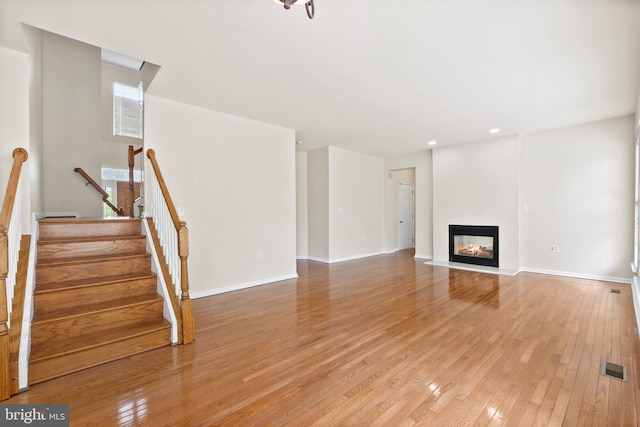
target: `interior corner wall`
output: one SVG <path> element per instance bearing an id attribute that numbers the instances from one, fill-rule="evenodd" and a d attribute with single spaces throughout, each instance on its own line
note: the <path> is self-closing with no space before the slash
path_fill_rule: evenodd
<path id="1" fill-rule="evenodd" d="M 19 147 L 27 150 L 30 155 L 29 126 L 29 58 L 27 54 L 0 47 L 0 182 L 0 200 L 3 200 L 9 178 L 10 171 L 13 163 L 13 150 Z M 22 212 L 22 233 L 29 233 L 31 224 L 30 215 L 30 209 L 29 163 L 29 159 L 22 166 L 21 180 Z"/>
<path id="2" fill-rule="evenodd" d="M 519 141 L 517 135 L 466 144 L 433 149 L 433 204 L 434 208 L 433 231 L 434 260 L 440 262 L 448 262 L 448 226 L 452 224 L 473 225 L 490 225 L 499 227 L 499 267 L 506 270 L 519 270 Z"/>
<path id="3" fill-rule="evenodd" d="M 296 256 L 299 260 L 308 258 L 308 214 L 307 181 L 307 152 L 296 152 Z"/>
<path id="4" fill-rule="evenodd" d="M 324 262 L 329 262 L 329 147 L 325 147 L 307 152 L 307 189 L 308 211 L 308 259 Z"/>
<path id="5" fill-rule="evenodd" d="M 379 157 L 358 153 L 330 146 L 307 152 L 308 245 L 309 251 L 308 259 L 329 263 L 355 259 L 384 253 L 384 160 Z"/>
<path id="6" fill-rule="evenodd" d="M 522 203 L 529 208 L 522 215 L 522 269 L 615 280 L 630 281 L 631 276 L 630 265 L 633 259 L 634 207 L 634 172 L 635 128 L 633 115 L 618 118 L 522 135 Z M 559 245 L 559 253 L 550 253 L 549 245 Z"/>
<path id="7" fill-rule="evenodd" d="M 99 48 L 54 34 L 43 31 L 42 42 L 42 55 L 39 59 L 42 72 L 42 129 L 44 200 L 44 211 L 49 212 L 75 212 L 84 217 L 102 217 L 102 200 L 100 194 L 90 186 L 85 186 L 85 180 L 73 168 L 80 167 L 96 180 L 100 180 L 101 167 L 100 106 L 101 53 Z"/>
<path id="8" fill-rule="evenodd" d="M 183 220 L 187 222 L 190 246 L 189 269 L 191 296 L 196 298 L 289 278 L 296 277 L 296 235 L 295 132 L 290 129 L 225 114 L 161 98 L 147 93 L 145 113 L 145 149 L 153 148 L 176 208 L 184 208 Z M 146 187 L 147 200 L 145 207 L 148 215 L 151 198 Z M 150 168 L 147 160 L 145 168 Z"/>
<path id="9" fill-rule="evenodd" d="M 433 240 L 432 236 L 433 224 L 433 183 L 432 160 L 432 150 L 425 150 L 409 155 L 385 159 L 384 168 L 386 172 L 399 169 L 414 168 L 415 172 L 415 258 L 431 259 L 433 255 Z M 394 220 L 392 215 L 386 214 L 385 219 L 385 252 L 394 251 L 397 246 L 397 224 L 391 224 Z M 387 200 L 390 196 L 389 192 L 386 192 Z"/>

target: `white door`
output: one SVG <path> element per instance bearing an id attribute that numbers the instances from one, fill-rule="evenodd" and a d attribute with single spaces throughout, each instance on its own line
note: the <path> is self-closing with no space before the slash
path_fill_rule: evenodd
<path id="1" fill-rule="evenodd" d="M 398 244 L 399 250 L 407 249 L 415 247 L 414 238 L 414 186 L 409 184 L 399 184 L 398 193 Z"/>

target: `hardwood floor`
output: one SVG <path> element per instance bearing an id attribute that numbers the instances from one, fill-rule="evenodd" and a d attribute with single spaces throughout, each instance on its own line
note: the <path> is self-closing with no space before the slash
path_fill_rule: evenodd
<path id="1" fill-rule="evenodd" d="M 193 301 L 197 340 L 191 345 L 163 348 L 33 386 L 30 390 L 2 403 L 70 403 L 71 425 L 205 426 L 209 425 L 372 426 L 551 425 L 584 426 L 637 426 L 640 403 L 639 373 L 640 347 L 629 285 L 522 273 L 514 277 L 460 271 L 427 265 L 413 259 L 411 252 L 405 252 L 330 265 L 304 261 L 298 263 L 299 278 Z M 627 365 L 629 382 L 602 376 L 599 371 L 604 360 Z"/>

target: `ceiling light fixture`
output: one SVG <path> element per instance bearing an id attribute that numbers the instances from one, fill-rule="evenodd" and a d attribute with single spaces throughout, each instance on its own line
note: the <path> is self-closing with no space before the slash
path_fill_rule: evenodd
<path id="1" fill-rule="evenodd" d="M 306 9 L 309 19 L 313 19 L 315 12 L 314 4 L 314 0 L 310 0 L 306 2 L 303 0 L 299 3 L 296 2 L 299 0 L 274 0 L 276 3 L 284 5 L 284 7 L 287 11 L 291 6 L 297 3 L 298 4 L 305 4 Z"/>
<path id="2" fill-rule="evenodd" d="M 500 129 L 496 128 L 494 128 L 489 131 L 491 134 L 495 134 L 500 132 Z"/>
<path id="3" fill-rule="evenodd" d="M 433 146 L 437 144 L 437 141 L 433 140 L 432 140 L 428 142 L 428 145 Z"/>

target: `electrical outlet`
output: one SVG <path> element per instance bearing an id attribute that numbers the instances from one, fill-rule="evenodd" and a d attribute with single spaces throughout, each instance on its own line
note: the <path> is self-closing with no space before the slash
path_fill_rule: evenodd
<path id="1" fill-rule="evenodd" d="M 549 252 L 554 253 L 559 253 L 560 251 L 560 249 L 558 245 L 550 245 L 549 248 Z"/>
<path id="2" fill-rule="evenodd" d="M 257 260 L 259 261 L 263 260 L 263 252 L 261 251 L 260 250 L 257 254 Z"/>

